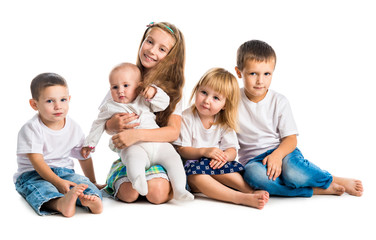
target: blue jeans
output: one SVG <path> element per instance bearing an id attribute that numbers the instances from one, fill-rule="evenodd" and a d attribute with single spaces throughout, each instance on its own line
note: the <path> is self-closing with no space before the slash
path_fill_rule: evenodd
<path id="1" fill-rule="evenodd" d="M 35 211 L 40 215 L 48 215 L 56 212 L 42 208 L 43 204 L 53 199 L 59 198 L 64 196 L 64 194 L 60 193 L 56 187 L 52 184 L 44 179 L 35 171 L 24 172 L 21 176 L 19 176 L 15 184 L 17 190 L 26 200 Z M 76 174 L 73 169 L 61 168 L 51 168 L 52 171 L 58 176 L 63 179 L 79 184 L 83 183 L 89 186 L 84 192 L 87 195 L 95 195 L 102 198 L 101 192 L 98 189 L 87 177 Z M 80 201 L 81 200 L 77 199 L 76 205 L 82 206 Z"/>
<path id="2" fill-rule="evenodd" d="M 333 179 L 331 174 L 321 169 L 304 158 L 298 147 L 293 152 L 287 155 L 282 162 L 282 171 L 280 176 L 273 181 L 267 176 L 267 166 L 262 164 L 262 160 L 267 156 L 271 154 L 275 149 L 266 152 L 250 160 L 245 166 L 244 178 L 247 183 L 254 188 L 268 191 L 270 195 L 294 197 L 311 197 L 313 194 L 313 187 L 327 189 L 330 185 Z"/>

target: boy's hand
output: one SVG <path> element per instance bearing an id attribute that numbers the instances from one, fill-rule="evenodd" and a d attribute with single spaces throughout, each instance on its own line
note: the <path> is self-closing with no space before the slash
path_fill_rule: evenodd
<path id="1" fill-rule="evenodd" d="M 81 150 L 81 155 L 86 159 L 92 150 L 92 148 L 88 147 L 83 147 Z"/>
<path id="2" fill-rule="evenodd" d="M 148 87 L 144 90 L 142 94 L 147 101 L 150 101 L 155 95 L 157 91 L 158 90 L 154 87 L 150 86 Z"/>
<path id="3" fill-rule="evenodd" d="M 279 177 L 282 171 L 282 159 L 273 155 L 274 154 L 271 154 L 269 155 L 263 159 L 262 163 L 265 165 L 267 164 L 267 174 L 269 177 L 269 179 L 273 179 L 273 181 L 276 180 L 277 177 Z"/>
<path id="4" fill-rule="evenodd" d="M 58 183 L 54 184 L 56 188 L 57 188 L 60 193 L 65 194 L 70 191 L 71 187 L 73 187 L 77 185 L 76 183 L 72 182 L 67 180 L 61 179 Z"/>

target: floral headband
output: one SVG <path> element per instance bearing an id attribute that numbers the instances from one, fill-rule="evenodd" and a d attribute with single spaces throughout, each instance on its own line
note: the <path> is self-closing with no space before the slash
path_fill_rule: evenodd
<path id="1" fill-rule="evenodd" d="M 164 26 L 173 34 L 175 34 L 173 30 L 169 27 L 167 25 L 163 24 L 163 26 Z M 155 25 L 155 22 L 151 22 L 146 26 L 149 28 Z"/>

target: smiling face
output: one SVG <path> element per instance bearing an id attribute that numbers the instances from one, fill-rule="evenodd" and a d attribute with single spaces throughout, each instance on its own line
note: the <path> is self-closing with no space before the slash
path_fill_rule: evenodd
<path id="1" fill-rule="evenodd" d="M 225 107 L 226 99 L 223 95 L 215 91 L 209 87 L 207 86 L 200 86 L 197 90 L 195 97 L 195 106 L 197 110 L 199 117 L 200 115 L 201 120 L 207 119 L 214 120 L 216 114 L 220 112 Z"/>
<path id="2" fill-rule="evenodd" d="M 139 56 L 141 63 L 144 67 L 148 69 L 152 68 L 158 64 L 164 57 L 166 57 L 169 52 L 173 47 L 175 43 L 175 39 L 167 32 L 157 27 L 153 27 L 150 31 L 143 42 L 139 51 Z"/>
<path id="3" fill-rule="evenodd" d="M 266 95 L 272 80 L 272 76 L 275 66 L 275 60 L 264 61 L 260 62 L 252 60 L 247 60 L 242 71 L 237 66 L 235 69 L 238 77 L 243 79 L 244 85 L 245 93 L 249 100 L 257 103 L 263 99 Z"/>
<path id="4" fill-rule="evenodd" d="M 67 87 L 58 85 L 54 85 L 56 86 L 51 86 L 47 87 L 40 92 L 39 100 L 31 99 L 30 104 L 33 109 L 39 111 L 39 116 L 43 123 L 49 128 L 57 130 L 63 128 L 65 124 L 65 118 L 68 112 L 69 108 L 69 104 L 70 98 Z"/>
<path id="5" fill-rule="evenodd" d="M 122 103 L 129 103 L 133 101 L 137 97 L 138 93 L 138 87 L 140 86 L 141 78 L 141 74 L 139 70 L 134 66 L 133 68 L 129 67 L 124 67 L 116 70 L 111 73 L 109 81 L 110 81 L 110 90 L 112 98 L 115 102 Z"/>

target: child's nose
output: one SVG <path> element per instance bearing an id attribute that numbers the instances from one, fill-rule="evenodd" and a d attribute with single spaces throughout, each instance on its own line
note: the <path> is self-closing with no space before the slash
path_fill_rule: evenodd
<path id="1" fill-rule="evenodd" d="M 54 105 L 55 110 L 56 109 L 60 109 L 61 107 L 61 106 L 60 102 L 56 102 Z"/>

